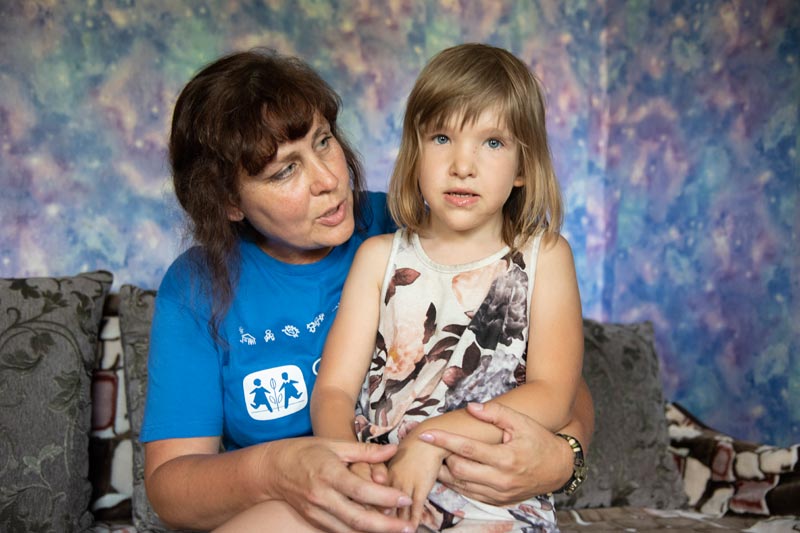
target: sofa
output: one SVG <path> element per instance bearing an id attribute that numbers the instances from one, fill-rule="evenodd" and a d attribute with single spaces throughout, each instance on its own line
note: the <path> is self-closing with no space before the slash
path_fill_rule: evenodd
<path id="1" fill-rule="evenodd" d="M 0 279 L 0 532 L 115 532 L 160 531 L 165 529 L 149 506 L 143 487 L 143 449 L 138 440 L 146 392 L 149 328 L 156 291 L 125 284 L 111 294 L 113 275 L 101 270 L 60 278 Z M 679 404 L 664 401 L 651 323 L 614 324 L 585 319 L 585 376 L 596 402 L 596 433 L 588 454 L 589 478 L 572 496 L 556 496 L 561 531 L 652 531 L 666 529 L 682 531 L 800 531 L 800 444 L 784 448 L 740 441 L 709 428 Z"/>

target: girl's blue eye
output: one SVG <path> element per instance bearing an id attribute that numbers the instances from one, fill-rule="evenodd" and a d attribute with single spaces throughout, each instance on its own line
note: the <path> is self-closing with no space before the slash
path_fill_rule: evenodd
<path id="1" fill-rule="evenodd" d="M 444 144 L 449 140 L 447 136 L 442 134 L 438 134 L 436 135 L 435 135 L 433 141 L 437 144 Z"/>
<path id="2" fill-rule="evenodd" d="M 503 146 L 503 143 L 499 140 L 494 138 L 492 139 L 487 140 L 487 143 L 490 148 L 495 149 L 499 148 Z"/>

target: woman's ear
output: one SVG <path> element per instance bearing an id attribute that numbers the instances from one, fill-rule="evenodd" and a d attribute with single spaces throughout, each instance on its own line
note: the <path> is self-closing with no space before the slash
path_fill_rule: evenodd
<path id="1" fill-rule="evenodd" d="M 245 218 L 243 213 L 238 207 L 233 204 L 228 204 L 227 209 L 227 215 L 228 219 L 232 222 L 241 222 Z"/>

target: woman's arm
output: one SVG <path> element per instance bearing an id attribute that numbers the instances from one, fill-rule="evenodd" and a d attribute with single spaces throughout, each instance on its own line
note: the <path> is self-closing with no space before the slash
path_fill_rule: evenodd
<path id="1" fill-rule="evenodd" d="M 168 439 L 145 444 L 145 481 L 148 497 L 162 520 L 173 527 L 209 530 L 261 502 L 275 500 L 286 501 L 310 524 L 327 531 L 405 531 L 409 523 L 368 509 L 364 505 L 382 508 L 408 505 L 411 501 L 397 490 L 361 479 L 347 470 L 347 464 L 354 462 L 384 462 L 395 452 L 395 447 L 330 441 L 312 437 L 281 440 L 218 454 L 219 438 Z"/>
<path id="2" fill-rule="evenodd" d="M 477 498 L 488 503 L 510 504 L 540 494 L 557 490 L 565 485 L 572 474 L 574 456 L 567 442 L 528 416 L 508 406 L 496 402 L 487 404 L 472 403 L 463 411 L 476 419 L 496 427 L 502 434 L 501 443 L 489 444 L 457 433 L 439 429 L 426 430 L 419 435 L 422 440 L 451 452 L 439 481 L 458 487 L 468 486 L 471 493 L 483 493 L 492 499 Z M 589 455 L 594 429 L 593 399 L 585 382 L 581 380 L 573 410 L 573 416 L 569 423 L 557 431 L 574 437 L 580 442 L 585 455 Z"/>
<path id="3" fill-rule="evenodd" d="M 542 426 L 531 418 L 501 404 L 470 404 L 465 411 L 477 419 L 492 424 L 504 433 L 500 444 L 488 444 L 454 433 L 438 430 L 425 431 L 421 436 L 427 442 L 451 452 L 439 473 L 438 480 L 467 496 L 494 505 L 508 505 L 520 502 L 540 494 L 556 491 L 565 485 L 573 473 L 574 455 L 567 442 Z M 559 431 L 573 436 L 581 442 L 585 455 L 590 444 L 594 428 L 594 411 L 591 397 L 585 383 L 581 382 L 575 402 L 572 421 Z"/>

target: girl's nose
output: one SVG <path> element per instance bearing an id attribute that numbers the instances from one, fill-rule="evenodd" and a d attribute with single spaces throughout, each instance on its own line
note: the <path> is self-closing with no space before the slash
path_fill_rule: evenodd
<path id="1" fill-rule="evenodd" d="M 451 175 L 461 178 L 473 177 L 475 173 L 475 155 L 473 149 L 469 147 L 464 147 L 454 150 L 453 158 L 450 169 Z"/>

